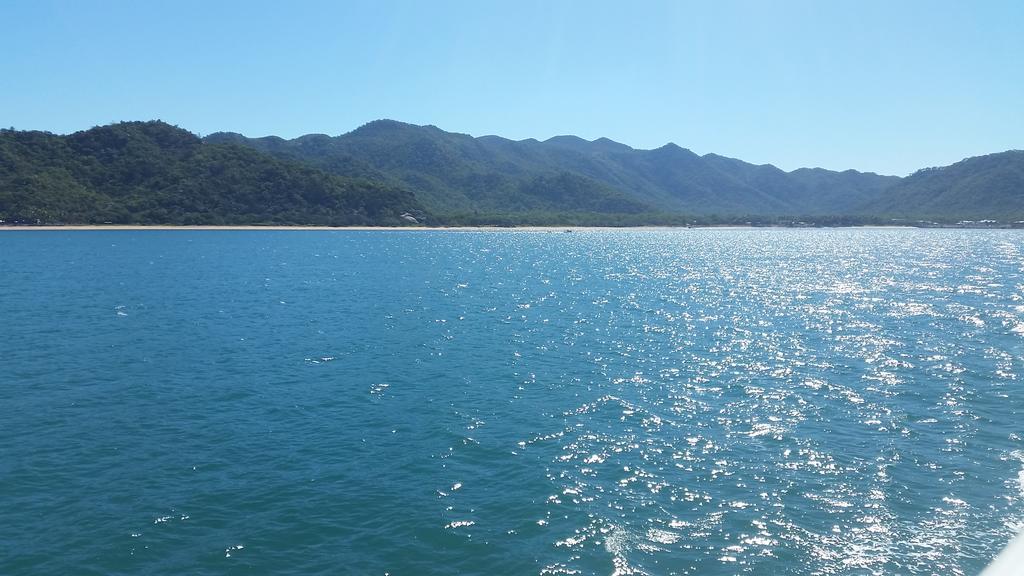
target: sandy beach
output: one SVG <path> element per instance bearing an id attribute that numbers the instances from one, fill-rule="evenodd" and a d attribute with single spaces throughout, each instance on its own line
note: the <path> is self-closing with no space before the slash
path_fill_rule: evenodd
<path id="1" fill-rule="evenodd" d="M 244 225 L 228 226 L 180 226 L 158 225 L 84 225 L 42 226 L 0 226 L 0 231 L 115 231 L 119 230 L 130 231 L 161 230 L 224 231 L 408 231 L 526 231 L 547 232 L 611 230 L 622 230 L 626 229 L 639 230 L 647 229 L 651 230 L 684 229 L 685 227 L 588 227 L 562 226 L 482 227 L 436 227 L 414 226 L 360 226 L 338 227 L 312 226 L 248 226 Z"/>
<path id="2" fill-rule="evenodd" d="M 313 226 L 280 226 L 276 225 L 260 226 L 247 225 L 215 226 L 128 225 L 77 225 L 55 226 L 51 225 L 29 226 L 0 226 L 0 232 L 7 231 L 164 231 L 172 230 L 191 231 L 406 231 L 410 232 L 425 231 L 461 231 L 468 232 L 521 231 L 530 232 L 601 231 L 646 230 L 650 231 L 698 229 L 733 230 L 777 229 L 803 229 L 808 227 L 778 226 L 744 226 L 732 225 L 710 226 L 695 225 L 691 226 L 629 226 L 621 227 L 599 226 L 523 226 L 509 227 L 487 226 L 465 227 L 389 226 L 359 226 L 337 227 Z M 866 226 L 832 227 L 827 228 L 886 229 L 906 229 L 915 227 L 907 226 L 864 225 Z"/>

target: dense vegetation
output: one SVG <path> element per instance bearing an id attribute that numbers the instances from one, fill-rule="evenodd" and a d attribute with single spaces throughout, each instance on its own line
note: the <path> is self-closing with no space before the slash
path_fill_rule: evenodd
<path id="1" fill-rule="evenodd" d="M 290 140 L 273 137 L 253 139 L 226 132 L 202 138 L 162 122 L 126 122 L 66 135 L 0 129 L 0 220 L 12 223 L 403 225 L 657 225 L 829 225 L 949 223 L 964 219 L 1024 220 L 1024 152 L 1016 151 L 971 158 L 948 167 L 922 170 L 904 179 L 846 170 L 801 169 L 790 172 L 711 154 L 701 156 L 672 144 L 653 150 L 637 150 L 607 139 L 588 141 L 573 136 L 517 141 L 491 136 L 476 138 L 382 119 L 341 136 L 309 135 Z"/>
<path id="2" fill-rule="evenodd" d="M 573 136 L 559 136 L 543 142 L 535 140 L 513 141 L 495 136 L 473 137 L 444 131 L 432 126 L 418 126 L 380 119 L 342 136 L 309 135 L 288 141 L 275 137 L 248 139 L 237 134 L 221 133 L 208 136 L 206 141 L 242 143 L 282 158 L 298 159 L 335 174 L 364 173 L 410 188 L 427 207 L 440 215 L 475 211 L 501 213 L 532 211 L 623 213 L 657 212 L 694 215 L 765 216 L 846 214 L 900 179 L 855 171 L 837 172 L 819 169 L 785 172 L 770 165 L 760 166 L 712 154 L 701 156 L 672 144 L 653 150 L 637 150 L 604 138 L 590 142 Z M 537 193 L 540 186 L 547 192 Z"/>
<path id="3" fill-rule="evenodd" d="M 941 221 L 953 219 L 995 219 L 1003 222 L 1024 220 L 1024 151 L 1008 151 L 1000 153 L 966 159 L 947 167 L 923 169 L 907 177 L 891 188 L 879 202 L 869 207 L 872 212 L 908 218 L 915 217 Z"/>
<path id="4" fill-rule="evenodd" d="M 0 219 L 10 223 L 288 224 L 344 225 L 405 223 L 404 211 L 423 217 L 423 209 L 410 192 L 376 181 L 332 175 L 294 162 L 277 159 L 246 146 L 205 143 L 187 131 L 159 122 L 130 122 L 95 128 L 63 137 L 43 132 L 0 131 Z"/>

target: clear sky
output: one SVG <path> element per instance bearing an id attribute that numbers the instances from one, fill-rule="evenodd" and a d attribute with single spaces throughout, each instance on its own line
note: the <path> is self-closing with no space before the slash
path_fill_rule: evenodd
<path id="1" fill-rule="evenodd" d="M 572 133 L 590 139 L 603 136 L 640 148 L 654 148 L 671 141 L 702 154 L 712 152 L 792 169 L 806 165 L 903 175 L 921 167 L 947 164 L 968 156 L 1024 147 L 1024 1 L 861 0 L 657 1 L 477 0 L 175 1 L 0 0 L 0 125 L 65 133 L 115 121 L 159 118 L 196 132 L 235 131 L 251 136 L 344 133 L 376 118 L 389 118 L 477 135 L 496 134 L 516 139 Z"/>

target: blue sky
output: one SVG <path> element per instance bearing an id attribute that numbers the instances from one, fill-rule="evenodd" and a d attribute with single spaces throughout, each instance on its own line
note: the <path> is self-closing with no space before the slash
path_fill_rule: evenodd
<path id="1" fill-rule="evenodd" d="M 226 129 L 252 135 L 342 134 L 376 118 L 389 118 L 477 135 L 496 134 L 516 139 L 573 133 L 589 139 L 605 136 L 639 148 L 654 148 L 671 141 L 700 153 L 712 152 L 792 169 L 806 165 L 903 175 L 921 167 L 947 164 L 968 156 L 1024 147 L 1024 2 L 912 1 L 598 1 L 533 0 L 393 1 L 88 1 L 0 0 L 0 125 L 65 133 L 115 121 L 159 118 L 203 134 Z"/>

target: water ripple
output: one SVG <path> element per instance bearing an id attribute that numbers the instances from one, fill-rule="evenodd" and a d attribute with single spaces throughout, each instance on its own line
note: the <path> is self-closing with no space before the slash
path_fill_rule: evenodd
<path id="1" fill-rule="evenodd" d="M 265 573 L 808 574 L 974 574 L 1024 525 L 1024 434 L 1019 425 L 1023 399 L 1014 391 L 1024 365 L 1024 239 L 1012 231 L 833 230 L 655 230 L 561 234 L 516 231 L 466 232 L 46 233 L 0 237 L 0 267 L 17 271 L 0 284 L 4 343 L 0 355 L 0 486 L 6 520 L 0 524 L 0 573 Z"/>

